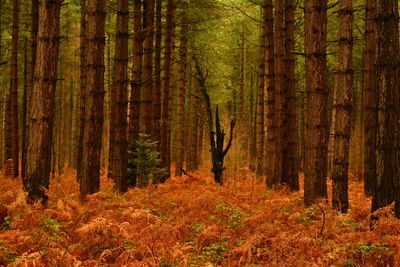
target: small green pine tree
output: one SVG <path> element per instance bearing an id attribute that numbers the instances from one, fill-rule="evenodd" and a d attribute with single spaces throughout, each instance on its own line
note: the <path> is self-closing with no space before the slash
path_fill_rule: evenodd
<path id="1" fill-rule="evenodd" d="M 137 183 L 140 188 L 146 185 L 151 181 L 156 182 L 162 177 L 166 174 L 165 168 L 160 168 L 159 166 L 161 162 L 160 155 L 155 149 L 157 142 L 150 139 L 148 135 L 144 134 L 140 134 L 139 139 L 135 141 L 128 152 L 130 156 L 128 162 L 128 177 L 130 177 L 129 185 L 134 185 L 132 178 L 136 177 Z"/>

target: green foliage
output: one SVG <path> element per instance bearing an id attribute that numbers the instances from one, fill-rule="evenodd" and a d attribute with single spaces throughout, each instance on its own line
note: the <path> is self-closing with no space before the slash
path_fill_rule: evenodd
<path id="1" fill-rule="evenodd" d="M 11 217 L 9 216 L 5 216 L 4 218 L 4 222 L 1 228 L 2 230 L 6 230 L 10 229 L 11 225 Z"/>
<path id="2" fill-rule="evenodd" d="M 160 168 L 161 159 L 160 158 L 160 153 L 154 150 L 157 144 L 157 141 L 152 141 L 147 134 L 140 134 L 139 139 L 134 142 L 131 149 L 128 152 L 130 156 L 128 162 L 128 177 L 137 177 L 137 180 L 146 185 L 150 180 L 154 182 L 158 181 L 162 177 L 167 173 L 165 168 Z"/>
<path id="3" fill-rule="evenodd" d="M 44 218 L 42 226 L 43 226 L 45 231 L 49 234 L 54 235 L 58 235 L 61 229 L 61 227 L 58 221 L 53 219 L 45 218 Z"/>
<path id="4" fill-rule="evenodd" d="M 6 247 L 2 246 L 0 246 L 0 263 L 3 262 L 9 262 L 9 263 L 13 262 L 17 259 L 16 252 Z"/>

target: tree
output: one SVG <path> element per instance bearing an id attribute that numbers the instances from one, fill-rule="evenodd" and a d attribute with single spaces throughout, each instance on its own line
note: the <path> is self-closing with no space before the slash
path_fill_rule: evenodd
<path id="1" fill-rule="evenodd" d="M 168 0 L 167 11 L 166 29 L 164 46 L 165 44 L 165 50 L 164 71 L 164 75 L 162 88 L 163 88 L 162 118 L 161 122 L 162 128 L 161 139 L 161 143 L 160 150 L 161 148 L 162 167 L 167 170 L 166 175 L 163 179 L 159 180 L 163 182 L 169 177 L 170 173 L 170 150 L 171 122 L 171 113 L 170 109 L 171 101 L 171 93 L 172 89 L 171 83 L 171 79 L 173 76 L 174 45 L 175 35 L 175 28 L 176 10 L 177 0 Z"/>
<path id="2" fill-rule="evenodd" d="M 51 149 L 52 131 L 54 112 L 54 99 L 57 77 L 57 64 L 59 48 L 59 26 L 61 1 L 49 0 L 39 0 L 39 13 L 37 53 L 31 97 L 31 105 L 29 105 L 29 133 L 27 143 L 27 152 L 26 175 L 23 180 L 25 189 L 28 193 L 29 200 L 32 201 L 39 199 L 46 203 L 47 197 L 42 187 L 48 188 L 50 175 Z"/>
<path id="3" fill-rule="evenodd" d="M 352 0 L 341 0 L 339 14 L 339 42 L 338 65 L 336 76 L 336 80 L 334 105 L 336 118 L 334 129 L 334 153 L 333 157 L 332 188 L 332 206 L 336 209 L 340 210 L 342 213 L 346 213 L 349 206 L 348 199 L 348 177 L 349 155 L 349 146 L 351 127 L 353 100 L 353 77 L 352 60 L 353 38 L 352 34 L 353 14 Z"/>
<path id="4" fill-rule="evenodd" d="M 9 91 L 9 96 L 7 114 L 6 120 L 7 125 L 6 138 L 6 159 L 12 159 L 13 165 L 13 176 L 18 178 L 19 168 L 19 155 L 18 112 L 18 53 L 19 31 L 19 21 L 20 5 L 19 0 L 13 0 L 13 12 L 12 35 L 12 44 L 11 67 L 11 75 Z"/>
<path id="5" fill-rule="evenodd" d="M 119 0 L 117 4 L 118 6 L 116 30 L 117 31 L 115 51 L 115 57 L 114 78 L 112 91 L 113 99 L 112 103 L 115 107 L 111 107 L 115 110 L 115 117 L 110 119 L 113 123 L 110 130 L 110 147 L 115 146 L 113 150 L 109 149 L 114 153 L 109 156 L 112 163 L 112 176 L 119 192 L 127 192 L 127 150 L 128 141 L 127 143 L 127 86 L 128 82 L 127 77 L 128 51 L 128 44 L 129 34 L 128 30 L 129 20 L 129 9 L 128 0 Z M 111 129 L 115 130 L 112 136 L 111 134 Z"/>
<path id="6" fill-rule="evenodd" d="M 100 185 L 100 158 L 102 145 L 103 115 L 104 91 L 104 61 L 105 31 L 105 19 L 106 15 L 105 8 L 105 0 L 88 1 L 87 12 L 88 17 L 87 40 L 87 49 L 86 85 L 87 95 L 85 109 L 85 121 L 83 143 L 83 148 L 80 187 L 80 191 L 82 199 L 88 194 L 98 192 Z"/>
<path id="7" fill-rule="evenodd" d="M 87 24 L 87 5 L 86 0 L 81 0 L 80 3 L 81 10 L 80 19 L 80 35 L 79 39 L 80 45 L 79 49 L 80 79 L 80 100 L 79 105 L 80 119 L 78 140 L 77 163 L 77 181 L 80 182 L 82 173 L 83 144 L 84 140 L 85 116 L 85 111 L 87 95 L 86 84 L 86 50 L 87 42 L 86 38 Z"/>
<path id="8" fill-rule="evenodd" d="M 327 197 L 326 173 L 327 143 L 328 138 L 327 125 L 327 98 L 328 90 L 327 79 L 326 50 L 327 0 L 305 0 L 305 53 L 306 75 L 306 90 L 307 104 L 305 114 L 305 147 L 304 170 L 304 196 L 306 205 L 310 205 L 316 197 Z"/>
<path id="9" fill-rule="evenodd" d="M 296 63 L 294 55 L 295 45 L 295 0 L 285 0 L 285 67 L 286 73 L 285 78 L 285 88 L 286 92 L 285 95 L 284 112 L 285 110 L 283 125 L 283 140 L 284 144 L 283 148 L 282 171 L 282 181 L 288 185 L 292 191 L 299 191 L 298 162 L 298 147 L 296 103 L 296 78 L 295 71 Z"/>
<path id="10" fill-rule="evenodd" d="M 364 175 L 364 191 L 366 195 L 371 196 L 373 192 L 375 177 L 375 144 L 376 140 L 377 118 L 376 110 L 377 102 L 375 62 L 376 36 L 375 14 L 376 10 L 376 0 L 366 0 L 365 14 L 365 46 L 363 54 L 364 76 L 363 87 L 365 98 L 365 122 L 364 130 L 365 140 Z"/>
<path id="11" fill-rule="evenodd" d="M 178 167 L 182 167 L 184 161 L 185 153 L 185 148 L 184 150 L 185 142 L 184 123 L 185 101 L 186 76 L 187 62 L 187 41 L 188 43 L 187 34 L 188 27 L 187 20 L 187 13 L 186 15 L 188 5 L 186 1 L 182 1 L 182 14 L 180 36 L 179 67 L 178 90 L 177 116 L 176 128 L 178 148 L 176 165 L 178 166 L 175 174 L 178 176 L 182 175 L 182 170 Z"/>
<path id="12" fill-rule="evenodd" d="M 376 5 L 376 35 L 377 39 L 375 68 L 376 67 L 377 111 L 377 127 L 375 153 L 375 169 L 376 185 L 373 192 L 372 203 L 372 211 L 388 205 L 395 201 L 395 214 L 400 219 L 400 198 L 399 157 L 399 125 L 400 105 L 399 98 L 400 76 L 399 31 L 399 24 L 398 1 L 394 0 L 377 0 Z"/>

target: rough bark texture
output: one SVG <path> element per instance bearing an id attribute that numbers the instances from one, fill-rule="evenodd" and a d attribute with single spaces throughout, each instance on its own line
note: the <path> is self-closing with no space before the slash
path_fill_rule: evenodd
<path id="1" fill-rule="evenodd" d="M 127 192 L 127 181 L 126 177 L 127 173 L 127 94 L 127 86 L 128 82 L 127 75 L 128 53 L 128 43 L 129 35 L 128 31 L 129 17 L 129 7 L 128 0 L 119 0 L 117 4 L 118 5 L 117 20 L 117 30 L 115 52 L 115 62 L 114 79 L 112 88 L 114 97 L 115 115 L 114 120 L 111 116 L 111 121 L 115 123 L 110 127 L 110 147 L 114 146 L 113 150 L 109 150 L 113 152 L 113 155 L 108 155 L 112 163 L 112 174 L 117 188 L 119 192 Z M 111 133 L 111 129 L 115 129 L 112 137 Z"/>
<path id="2" fill-rule="evenodd" d="M 264 99 L 265 93 L 266 71 L 266 42 L 268 26 L 266 22 L 267 16 L 268 0 L 265 0 L 262 8 L 263 18 L 263 23 L 261 27 L 260 46 L 260 51 L 259 68 L 258 72 L 259 76 L 259 83 L 257 93 L 257 128 L 256 139 L 257 155 L 256 172 L 257 176 L 261 177 L 264 173 L 264 153 L 265 125 L 265 116 L 264 118 L 265 110 Z"/>
<path id="3" fill-rule="evenodd" d="M 80 58 L 80 101 L 79 105 L 80 109 L 80 116 L 79 133 L 78 140 L 77 163 L 77 177 L 78 183 L 81 179 L 82 169 L 83 145 L 83 141 L 85 122 L 86 93 L 86 47 L 87 43 L 86 40 L 87 20 L 86 15 L 87 17 L 86 11 L 87 7 L 86 0 L 81 0 L 80 4 L 81 4 L 80 30 L 80 39 L 79 37 L 80 45 L 80 50 L 79 54 Z"/>
<path id="4" fill-rule="evenodd" d="M 48 189 L 50 172 L 52 130 L 54 114 L 54 97 L 56 88 L 57 74 L 57 63 L 59 48 L 59 29 L 61 1 L 39 0 L 39 21 L 37 55 L 33 83 L 31 103 L 29 110 L 29 136 L 27 142 L 27 154 L 26 175 L 23 180 L 25 189 L 31 201 L 37 199 L 47 200 L 43 187 Z"/>
<path id="5" fill-rule="evenodd" d="M 377 101 L 375 63 L 375 59 L 376 39 L 375 35 L 376 31 L 375 20 L 376 4 L 376 0 L 366 0 L 365 36 L 365 47 L 363 56 L 364 72 L 363 87 L 365 98 L 365 105 L 364 138 L 365 146 L 364 169 L 364 191 L 367 196 L 371 196 L 373 192 L 375 177 L 375 150 L 377 122 L 377 115 L 376 111 Z"/>
<path id="6" fill-rule="evenodd" d="M 162 99 L 161 78 L 161 55 L 162 47 L 161 49 L 162 35 L 162 0 L 156 0 L 156 12 L 155 17 L 156 23 L 155 38 L 154 61 L 154 84 L 153 115 L 153 139 L 158 142 L 157 145 L 157 151 L 160 151 L 161 139 L 161 103 Z"/>
<path id="7" fill-rule="evenodd" d="M 286 72 L 285 65 L 285 29 L 284 6 L 284 0 L 275 0 L 275 34 L 274 38 L 275 52 L 275 92 L 276 96 L 275 107 L 275 160 L 273 180 L 271 185 L 276 185 L 282 182 L 283 137 L 283 121 L 284 117 L 285 85 Z"/>
<path id="8" fill-rule="evenodd" d="M 18 114 L 18 53 L 19 31 L 19 19 L 20 7 L 19 0 L 13 0 L 13 11 L 12 34 L 12 42 L 11 65 L 11 75 L 10 79 L 9 96 L 6 123 L 7 130 L 6 131 L 6 159 L 12 159 L 13 167 L 13 177 L 18 177 L 19 171 L 19 153 Z"/>
<path id="9" fill-rule="evenodd" d="M 285 5 L 285 68 L 286 72 L 285 81 L 285 100 L 284 109 L 285 111 L 283 124 L 284 130 L 283 140 L 284 144 L 283 148 L 282 171 L 282 181 L 288 185 L 292 191 L 299 191 L 298 160 L 298 138 L 297 123 L 296 100 L 296 96 L 295 59 L 294 55 L 295 45 L 295 0 L 286 0 Z"/>
<path id="10" fill-rule="evenodd" d="M 271 0 L 265 0 L 265 12 L 264 21 L 266 29 L 266 42 L 267 82 L 266 86 L 267 88 L 267 98 L 266 96 L 267 109 L 266 124 L 267 124 L 266 147 L 266 158 L 265 162 L 266 174 L 266 183 L 269 187 L 274 184 L 275 152 L 275 131 L 276 127 L 275 120 L 275 69 L 274 46 L 274 26 L 273 9 L 273 5 Z"/>
<path id="11" fill-rule="evenodd" d="M 143 88 L 141 98 L 141 110 L 140 114 L 141 126 L 141 133 L 151 136 L 153 131 L 152 127 L 153 125 L 153 111 L 152 107 L 153 99 L 153 51 L 154 29 L 154 9 L 155 5 L 154 0 L 144 0 L 144 10 L 145 14 L 144 21 L 144 31 L 145 35 L 144 44 L 144 51 L 143 80 Z"/>
<path id="12" fill-rule="evenodd" d="M 86 59 L 87 57 L 86 78 L 86 82 L 87 96 L 85 108 L 85 122 L 83 144 L 82 169 L 82 174 L 80 184 L 81 199 L 85 198 L 87 194 L 98 192 L 100 185 L 100 160 L 102 144 L 103 120 L 104 88 L 104 57 L 105 35 L 105 0 L 95 0 L 88 2 L 87 10 L 88 20 Z"/>
<path id="13" fill-rule="evenodd" d="M 340 210 L 342 213 L 346 213 L 349 206 L 348 199 L 348 178 L 349 156 L 349 145 L 350 141 L 353 99 L 353 77 L 352 60 L 353 38 L 352 34 L 353 14 L 352 0 L 341 0 L 339 13 L 339 42 L 338 67 L 336 75 L 335 98 L 334 106 L 336 118 L 334 129 L 334 152 L 333 156 L 332 189 L 332 206 L 336 209 Z"/>
<path id="14" fill-rule="evenodd" d="M 173 50 L 175 34 L 175 26 L 176 10 L 177 0 L 168 0 L 167 13 L 166 27 L 165 40 L 165 54 L 164 66 L 163 91 L 162 116 L 161 125 L 162 125 L 161 144 L 160 148 L 161 150 L 161 157 L 162 161 L 161 166 L 167 170 L 167 175 L 161 179 L 161 183 L 169 177 L 170 171 L 170 143 L 171 127 L 170 123 L 171 119 L 170 108 L 170 98 L 172 93 L 171 82 L 171 78 L 173 74 L 173 57 L 174 59 Z"/>
<path id="15" fill-rule="evenodd" d="M 377 108 L 378 112 L 377 117 L 377 131 L 375 153 L 375 167 L 376 186 L 374 189 L 372 201 L 372 211 L 390 204 L 395 200 L 395 215 L 400 218 L 400 192 L 399 163 L 399 115 L 400 107 L 399 98 L 400 76 L 399 45 L 399 25 L 398 0 L 377 0 L 375 21 L 376 25 L 377 46 L 376 47 L 376 76 L 377 80 L 376 85 L 378 101 Z"/>
<path id="16" fill-rule="evenodd" d="M 182 169 L 180 168 L 183 164 L 185 156 L 185 151 L 184 147 L 186 141 L 184 129 L 184 123 L 185 101 L 186 76 L 187 62 L 187 32 L 188 28 L 187 19 L 187 8 L 188 6 L 186 1 L 182 1 L 182 6 L 180 39 L 179 62 L 178 92 L 177 115 L 176 127 L 177 141 L 177 155 L 176 170 L 175 175 L 180 176 L 182 175 Z"/>
<path id="17" fill-rule="evenodd" d="M 326 172 L 328 135 L 327 118 L 327 99 L 328 91 L 327 80 L 326 49 L 327 45 L 326 38 L 327 12 L 327 0 L 305 0 L 305 45 L 306 67 L 306 96 L 307 102 L 305 118 L 305 145 L 304 172 L 305 178 L 304 195 L 306 205 L 310 205 L 316 197 L 327 197 Z"/>

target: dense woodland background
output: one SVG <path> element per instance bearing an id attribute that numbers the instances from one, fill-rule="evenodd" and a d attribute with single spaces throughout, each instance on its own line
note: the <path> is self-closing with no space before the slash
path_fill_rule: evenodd
<path id="1" fill-rule="evenodd" d="M 232 266 L 293 265 L 393 266 L 399 263 L 398 245 L 400 208 L 399 122 L 400 102 L 399 8 L 396 0 L 347 0 L 331 1 L 309 0 L 167 0 L 79 0 L 0 0 L 0 161 L 3 165 L 0 246 L 0 263 L 35 261 L 39 264 L 59 264 L 65 256 L 70 261 L 84 265 L 108 263 L 148 266 L 195 266 L 209 264 Z M 88 236 L 97 237 L 85 243 Z"/>

